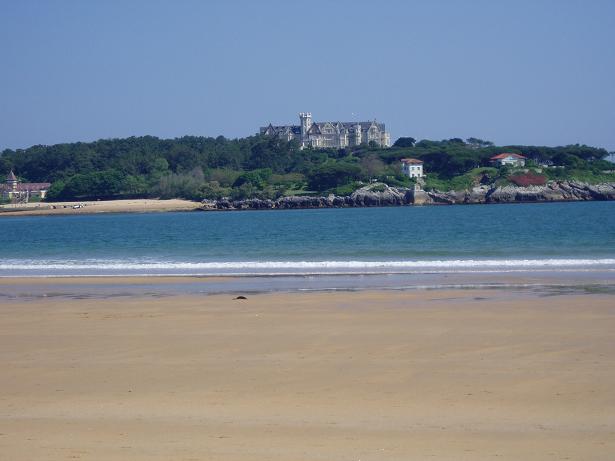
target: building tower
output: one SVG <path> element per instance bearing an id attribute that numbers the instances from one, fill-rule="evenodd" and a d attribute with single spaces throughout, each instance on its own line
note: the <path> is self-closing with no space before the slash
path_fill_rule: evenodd
<path id="1" fill-rule="evenodd" d="M 356 123 L 354 126 L 354 145 L 357 146 L 361 145 L 363 141 L 362 136 L 362 128 L 360 124 Z"/>
<path id="2" fill-rule="evenodd" d="M 12 171 L 12 169 L 6 179 L 6 182 L 13 192 L 16 192 L 17 190 L 18 179 Z"/>
<path id="3" fill-rule="evenodd" d="M 302 143 L 306 143 L 308 139 L 308 132 L 311 127 L 313 123 L 312 120 L 312 114 L 309 112 L 303 112 L 299 114 L 301 130 L 301 139 Z"/>

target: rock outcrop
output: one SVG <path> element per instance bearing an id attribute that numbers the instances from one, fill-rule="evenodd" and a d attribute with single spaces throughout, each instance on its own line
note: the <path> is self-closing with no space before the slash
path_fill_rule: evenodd
<path id="1" fill-rule="evenodd" d="M 570 201 L 605 200 L 615 200 L 615 183 L 608 183 L 593 185 L 572 181 L 554 181 L 542 186 L 533 186 L 523 187 L 511 185 L 501 186 L 480 185 L 469 190 L 448 192 L 415 190 L 404 188 L 395 188 L 379 184 L 378 187 L 371 185 L 359 189 L 348 196 L 340 196 L 330 195 L 325 197 L 299 196 L 282 197 L 276 200 L 262 199 L 231 200 L 227 199 L 203 201 L 203 210 L 244 210 L 332 208 L 418 205 L 504 203 Z"/>
<path id="2" fill-rule="evenodd" d="M 555 181 L 542 186 L 533 186 L 523 187 L 511 185 L 501 186 L 481 186 L 465 191 L 451 191 L 447 192 L 433 191 L 427 192 L 432 204 L 465 204 L 498 203 L 539 202 L 566 201 L 607 200 L 615 200 L 615 183 L 592 185 L 571 181 Z"/>
<path id="3" fill-rule="evenodd" d="M 383 190 L 375 190 L 368 187 L 359 189 L 351 194 L 349 198 L 352 205 L 351 206 L 363 207 L 368 206 L 395 206 L 404 205 L 410 203 L 407 197 L 408 189 L 398 189 L 385 186 Z"/>

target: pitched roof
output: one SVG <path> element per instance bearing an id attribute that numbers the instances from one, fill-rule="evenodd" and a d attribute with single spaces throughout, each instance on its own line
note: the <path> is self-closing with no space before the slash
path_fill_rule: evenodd
<path id="1" fill-rule="evenodd" d="M 362 131 L 366 131 L 367 130 L 373 125 L 374 125 L 381 131 L 385 131 L 385 124 L 376 122 L 374 121 L 370 121 L 366 122 L 341 122 L 345 127 L 349 128 L 358 125 L 360 126 Z"/>
<path id="2" fill-rule="evenodd" d="M 22 183 L 17 185 L 16 190 L 21 192 L 25 192 L 29 191 L 31 192 L 35 191 L 48 190 L 51 185 L 50 183 Z M 0 191 L 11 191 L 14 189 L 10 185 L 6 184 L 0 184 Z"/>
<path id="3" fill-rule="evenodd" d="M 514 153 L 501 153 L 490 158 L 490 160 L 494 160 L 503 159 L 508 157 L 512 157 L 518 159 L 526 159 L 526 157 L 522 155 Z"/>
<path id="4" fill-rule="evenodd" d="M 412 158 L 404 158 L 400 160 L 402 163 L 411 164 L 423 164 L 424 162 L 420 160 Z"/>
<path id="5" fill-rule="evenodd" d="M 320 130 L 319 123 L 313 123 L 309 130 L 308 129 L 308 134 L 322 134 Z"/>
<path id="6" fill-rule="evenodd" d="M 261 134 L 274 135 L 281 133 L 288 133 L 290 132 L 294 134 L 300 134 L 301 127 L 296 125 L 292 125 L 274 126 L 270 124 L 266 127 L 261 127 L 260 130 Z"/>
<path id="7" fill-rule="evenodd" d="M 17 181 L 17 178 L 12 170 L 11 170 L 8 176 L 7 177 L 7 181 Z"/>

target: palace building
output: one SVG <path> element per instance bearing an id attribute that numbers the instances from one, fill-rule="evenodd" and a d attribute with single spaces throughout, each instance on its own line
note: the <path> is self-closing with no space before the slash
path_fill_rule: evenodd
<path id="1" fill-rule="evenodd" d="M 38 197 L 44 199 L 48 190 L 51 185 L 50 183 L 21 183 L 11 170 L 8 176 L 7 176 L 5 184 L 0 184 L 0 197 L 5 200 L 15 200 L 27 202 L 31 197 Z"/>
<path id="2" fill-rule="evenodd" d="M 279 137 L 287 141 L 296 140 L 300 143 L 302 148 L 308 147 L 317 148 L 342 148 L 374 143 L 380 147 L 390 147 L 390 134 L 386 131 L 384 123 L 379 123 L 375 121 L 361 122 L 313 122 L 312 113 L 299 113 L 300 125 L 289 125 L 275 126 L 271 124 L 260 128 L 260 134 Z"/>

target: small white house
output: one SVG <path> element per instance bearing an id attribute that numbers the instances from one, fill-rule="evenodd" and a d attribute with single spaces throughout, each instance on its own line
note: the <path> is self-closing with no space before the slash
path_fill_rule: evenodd
<path id="1" fill-rule="evenodd" d="M 402 170 L 403 174 L 411 178 L 421 178 L 424 176 L 423 167 L 423 161 L 417 159 L 409 158 L 401 159 L 402 166 Z"/>
<path id="2" fill-rule="evenodd" d="M 503 153 L 494 156 L 490 158 L 490 162 L 495 165 L 499 166 L 503 166 L 508 165 L 520 167 L 525 166 L 526 157 L 522 155 L 514 153 Z"/>

